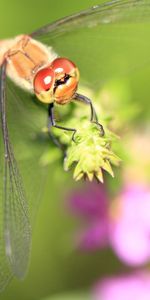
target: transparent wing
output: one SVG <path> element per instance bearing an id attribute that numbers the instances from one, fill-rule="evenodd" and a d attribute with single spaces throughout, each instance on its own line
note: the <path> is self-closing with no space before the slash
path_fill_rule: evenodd
<path id="1" fill-rule="evenodd" d="M 31 227 L 33 228 L 35 217 L 39 206 L 39 202 L 42 198 L 47 176 L 48 168 L 41 164 L 41 158 L 44 152 L 47 152 L 50 148 L 54 147 L 47 134 L 42 132 L 47 123 L 47 108 L 43 106 L 31 95 L 25 92 L 16 86 L 7 78 L 5 78 L 5 71 L 4 66 L 1 68 L 0 83 L 1 96 L 0 104 L 1 118 L 0 127 L 2 130 L 0 136 L 0 186 L 0 290 L 6 286 L 12 276 L 16 276 L 20 278 L 24 277 L 27 269 L 30 254 L 31 234 Z"/>
<path id="2" fill-rule="evenodd" d="M 62 35 L 62 34 L 73 30 L 74 29 L 88 26 L 95 26 L 98 24 L 113 24 L 128 22 L 133 22 L 131 23 L 149 21 L 150 5 L 150 0 L 113 0 L 115 1 L 106 2 L 102 4 L 93 6 L 92 8 L 82 11 L 76 14 L 59 20 L 51 24 L 49 24 L 31 33 L 32 37 L 40 39 L 48 39 L 49 35 L 54 36 Z"/>
<path id="3" fill-rule="evenodd" d="M 4 166 L 3 183 L 4 187 L 3 208 L 3 230 L 1 238 L 1 245 L 4 238 L 4 245 L 6 257 L 5 260 L 7 261 L 10 274 L 12 274 L 19 278 L 24 277 L 27 269 L 29 258 L 31 243 L 31 231 L 29 218 L 28 205 L 26 198 L 21 176 L 15 159 L 11 143 L 10 142 L 7 124 L 6 111 L 6 107 L 5 103 L 6 99 L 5 88 L 5 83 L 6 79 L 5 74 L 6 65 L 5 62 L 1 68 L 0 83 L 0 99 L 1 121 L 2 133 L 4 145 Z M 5 268 L 1 271 L 5 272 Z"/>
<path id="4" fill-rule="evenodd" d="M 47 125 L 47 107 L 39 102 L 36 97 L 26 92 L 19 88 L 12 82 L 7 78 L 7 116 L 10 134 L 12 143 L 19 168 L 20 172 L 22 176 L 28 202 L 29 207 L 30 219 L 32 227 L 33 229 L 36 214 L 39 207 L 39 201 L 43 198 L 43 194 L 47 176 L 48 168 L 44 165 L 41 162 L 42 155 L 46 152 L 55 147 L 49 137 L 45 129 Z"/>
<path id="5" fill-rule="evenodd" d="M 30 34 L 35 38 L 48 45 L 53 47 L 55 52 L 62 57 L 67 57 L 74 61 L 78 67 L 80 72 L 80 83 L 89 88 L 97 92 L 106 88 L 112 80 L 121 81 L 126 81 L 125 84 L 130 86 L 131 93 L 135 95 L 133 100 L 138 104 L 142 99 L 145 109 L 148 102 L 147 96 L 150 92 L 148 79 L 143 76 L 144 72 L 148 72 L 148 67 L 150 64 L 150 41 L 149 37 L 150 31 L 150 0 L 118 0 L 110 2 L 106 2 L 103 4 L 95 6 L 78 14 L 68 17 L 46 26 Z M 141 83 L 137 86 L 137 81 Z M 148 109 L 147 111 L 147 119 L 148 117 Z M 80 93 L 80 84 L 79 86 Z"/>

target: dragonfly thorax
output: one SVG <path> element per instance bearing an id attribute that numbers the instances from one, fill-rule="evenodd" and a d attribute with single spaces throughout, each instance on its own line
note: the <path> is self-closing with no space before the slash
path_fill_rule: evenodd
<path id="1" fill-rule="evenodd" d="M 45 45 L 27 35 L 21 35 L 11 39 L 0 41 L 0 66 L 5 59 L 7 63 L 6 73 L 16 84 L 22 88 L 27 90 L 32 93 L 33 91 L 33 80 L 36 73 L 39 69 L 47 65 L 55 59 L 57 55 L 52 49 L 52 48 Z"/>

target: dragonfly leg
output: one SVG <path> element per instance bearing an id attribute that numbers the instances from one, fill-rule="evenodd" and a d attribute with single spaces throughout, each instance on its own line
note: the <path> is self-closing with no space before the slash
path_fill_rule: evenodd
<path id="1" fill-rule="evenodd" d="M 73 100 L 79 101 L 86 104 L 90 106 L 91 112 L 90 121 L 93 123 L 97 124 L 100 129 L 101 135 L 101 136 L 105 136 L 103 135 L 105 134 L 103 126 L 98 122 L 98 118 L 94 107 L 92 102 L 91 99 L 83 95 L 76 93 L 75 94 L 73 98 Z"/>
<path id="2" fill-rule="evenodd" d="M 53 109 L 54 111 L 54 105 L 51 103 L 48 108 L 49 123 L 48 126 L 50 134 L 50 135 L 52 138 L 54 142 L 58 147 L 59 145 L 59 148 L 62 148 L 62 145 L 58 139 L 54 136 L 53 137 L 51 136 L 50 127 L 52 126 L 59 129 L 73 132 L 72 140 L 75 141 L 74 138 L 75 132 L 76 134 L 76 129 L 72 128 L 65 127 L 57 125 L 55 121 L 54 114 Z"/>

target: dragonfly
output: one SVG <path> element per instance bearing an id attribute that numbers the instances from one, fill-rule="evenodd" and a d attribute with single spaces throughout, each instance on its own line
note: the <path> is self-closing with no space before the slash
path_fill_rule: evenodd
<path id="1" fill-rule="evenodd" d="M 3 232 L 0 243 L 1 256 L 0 275 L 0 289 L 3 290 L 7 285 L 12 277 L 20 279 L 24 278 L 28 269 L 31 249 L 32 232 L 28 201 L 17 159 L 14 152 L 9 132 L 9 123 L 7 117 L 7 104 L 9 101 L 7 94 L 7 77 L 9 77 L 14 84 L 26 92 L 36 96 L 43 106 L 48 103 L 48 125 L 49 130 L 53 126 L 59 129 L 68 130 L 74 133 L 76 132 L 76 128 L 66 128 L 57 124 L 54 117 L 54 103 L 63 105 L 75 100 L 83 102 L 90 106 L 91 114 L 90 118 L 91 122 L 96 122 L 100 127 L 101 134 L 104 135 L 103 127 L 99 124 L 95 110 L 92 101 L 87 96 L 77 93 L 79 78 L 79 70 L 75 63 L 69 58 L 59 56 L 51 46 L 50 43 L 52 37 L 57 39 L 57 36 L 74 29 L 75 30 L 85 27 L 99 25 L 104 27 L 108 24 L 117 24 L 144 20 L 148 20 L 148 14 L 150 7 L 150 2 L 142 0 L 117 0 L 110 2 L 105 2 L 104 4 L 98 5 L 74 15 L 70 16 L 47 25 L 39 29 L 28 35 L 19 35 L 15 38 L 0 41 L 0 117 L 1 131 L 3 142 L 2 160 L 4 167 L 4 173 L 1 179 L 3 192 L 1 198 L 3 210 L 2 229 Z M 57 145 L 61 148 L 61 144 L 51 135 Z M 16 96 L 17 102 L 21 100 Z M 33 107 L 37 104 L 33 103 Z"/>

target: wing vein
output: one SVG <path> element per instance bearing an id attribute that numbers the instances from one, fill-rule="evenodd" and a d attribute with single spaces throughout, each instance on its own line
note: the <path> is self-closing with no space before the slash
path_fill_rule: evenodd
<path id="1" fill-rule="evenodd" d="M 4 207 L 4 234 L 5 250 L 6 256 L 8 260 L 11 271 L 16 277 L 20 278 L 24 277 L 27 269 L 30 251 L 31 245 L 31 230 L 29 218 L 28 208 L 28 204 L 26 198 L 21 176 L 19 171 L 10 140 L 8 130 L 6 112 L 6 105 L 5 101 L 6 97 L 5 91 L 6 73 L 6 62 L 4 62 L 1 68 L 0 95 L 1 119 L 2 131 L 4 146 Z"/>

